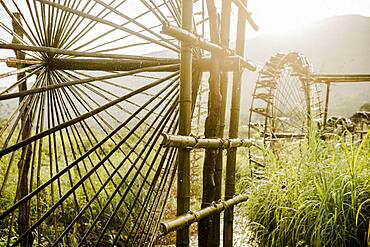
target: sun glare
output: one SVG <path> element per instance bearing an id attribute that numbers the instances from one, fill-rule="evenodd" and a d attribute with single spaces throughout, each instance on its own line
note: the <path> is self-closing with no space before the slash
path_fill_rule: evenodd
<path id="1" fill-rule="evenodd" d="M 350 14 L 354 14 L 370 16 L 370 0 L 252 0 L 248 2 L 248 8 L 252 13 L 254 18 L 259 25 L 262 32 L 281 32 L 296 28 L 303 25 L 331 16 Z"/>

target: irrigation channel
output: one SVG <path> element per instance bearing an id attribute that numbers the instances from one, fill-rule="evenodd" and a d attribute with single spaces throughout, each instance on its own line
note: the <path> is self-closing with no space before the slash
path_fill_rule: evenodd
<path id="1" fill-rule="evenodd" d="M 299 147 L 305 140 L 313 119 L 322 118 L 326 121 L 327 103 L 323 105 L 317 85 L 349 81 L 369 81 L 369 75 L 315 75 L 307 58 L 297 53 L 279 54 L 272 56 L 260 74 L 254 93 L 248 135 L 239 136 L 240 100 L 242 79 L 244 70 L 256 71 L 256 66 L 245 57 L 246 29 L 248 25 L 257 31 L 258 27 L 247 8 L 247 0 L 224 0 L 217 4 L 212 0 L 125 0 L 93 1 L 71 0 L 0 0 L 0 70 L 0 79 L 4 86 L 0 92 L 0 105 L 10 111 L 0 126 L 0 241 L 5 246 L 154 246 L 160 236 L 176 231 L 176 246 L 189 246 L 191 224 L 198 223 L 197 241 L 200 246 L 231 246 L 243 235 L 235 230 L 234 206 L 248 199 L 248 193 L 235 195 L 235 174 L 238 149 L 250 150 L 250 160 L 256 167 L 254 174 L 257 178 L 263 176 L 263 149 L 288 150 L 279 140 L 289 140 L 290 147 Z M 202 186 L 199 204 L 194 208 L 189 198 L 196 188 L 191 187 L 192 171 L 198 171 L 197 187 Z M 281 99 L 286 92 L 292 93 L 290 99 Z M 235 33 L 230 32 L 231 24 L 237 28 Z M 235 48 L 231 47 L 230 40 L 236 40 Z M 227 92 L 229 83 L 232 91 Z"/>

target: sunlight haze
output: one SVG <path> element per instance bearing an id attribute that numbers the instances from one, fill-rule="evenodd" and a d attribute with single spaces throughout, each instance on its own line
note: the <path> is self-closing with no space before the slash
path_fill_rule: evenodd
<path id="1" fill-rule="evenodd" d="M 248 8 L 252 14 L 253 18 L 260 27 L 260 32 L 280 32 L 285 31 L 332 16 L 343 15 L 359 15 L 370 16 L 370 0 L 252 0 L 248 2 Z"/>

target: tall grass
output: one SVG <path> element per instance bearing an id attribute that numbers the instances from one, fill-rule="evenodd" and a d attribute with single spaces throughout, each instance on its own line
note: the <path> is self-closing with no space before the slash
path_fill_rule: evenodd
<path id="1" fill-rule="evenodd" d="M 349 138 L 345 139 L 339 137 L 329 142 L 320 140 L 313 133 L 309 139 L 309 147 L 302 157 L 290 157 L 284 161 L 277 160 L 272 153 L 266 168 L 266 181 L 253 181 L 248 184 L 251 195 L 243 211 L 249 221 L 248 227 L 252 232 L 257 243 L 261 246 L 368 246 L 370 211 L 370 149 L 369 132 L 361 143 L 356 144 Z"/>

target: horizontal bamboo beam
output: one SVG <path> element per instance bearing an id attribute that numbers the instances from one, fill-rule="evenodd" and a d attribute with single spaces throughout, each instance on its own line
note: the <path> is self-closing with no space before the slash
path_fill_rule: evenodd
<path id="1" fill-rule="evenodd" d="M 259 29 L 258 25 L 257 25 L 251 17 L 251 13 L 247 10 L 246 6 L 244 5 L 242 1 L 238 0 L 232 0 L 235 5 L 239 8 L 239 10 L 243 11 L 246 17 L 246 19 L 251 26 L 255 31 L 258 31 Z"/>
<path id="2" fill-rule="evenodd" d="M 370 74 L 315 74 L 314 76 L 313 74 L 313 79 L 315 82 L 322 83 L 348 83 L 353 82 L 351 83 L 366 82 L 370 82 Z"/>
<path id="3" fill-rule="evenodd" d="M 237 138 L 233 139 L 219 138 L 210 139 L 202 138 L 198 138 L 193 136 L 189 136 L 171 135 L 166 133 L 162 133 L 163 139 L 161 145 L 168 147 L 187 148 L 197 149 L 195 148 L 205 148 L 222 149 L 226 149 L 240 147 L 244 147 L 259 146 L 255 140 L 251 139 L 243 139 Z"/>
<path id="4" fill-rule="evenodd" d="M 179 64 L 180 60 L 178 59 L 170 59 L 158 61 L 139 60 L 119 59 L 85 59 L 63 58 L 57 58 L 49 59 L 47 63 L 40 60 L 32 59 L 28 59 L 22 60 L 14 58 L 8 58 L 6 59 L 1 59 L 0 62 L 6 62 L 8 67 L 16 67 L 19 65 L 27 66 L 31 65 L 44 63 L 49 69 L 56 70 L 84 70 L 107 71 L 129 71 L 153 66 L 157 67 L 157 71 L 177 71 L 179 67 L 171 67 L 165 66 L 162 68 L 157 66 L 176 64 Z M 231 56 L 224 59 L 220 67 L 221 71 L 238 71 L 242 66 L 242 62 L 238 56 Z M 212 62 L 210 58 L 206 57 L 200 59 L 194 60 L 193 69 L 197 69 L 205 72 L 210 70 Z"/>
<path id="5" fill-rule="evenodd" d="M 234 56 L 239 57 L 241 63 L 241 67 L 254 71 L 256 70 L 256 66 L 251 62 L 245 59 L 238 55 L 236 55 L 235 51 L 229 50 L 231 49 L 226 49 L 216 44 L 206 40 L 201 37 L 194 34 L 186 30 L 167 24 L 162 25 L 162 33 L 166 34 L 179 40 L 189 42 L 192 46 L 196 46 L 200 48 L 211 52 L 218 53 L 226 57 L 230 56 Z"/>
<path id="6" fill-rule="evenodd" d="M 157 71 L 176 71 L 180 68 L 176 67 L 172 67 L 164 66 L 161 68 L 162 65 L 180 64 L 177 59 L 171 59 L 159 61 L 138 60 L 118 59 L 75 59 L 55 58 L 57 59 L 52 59 L 47 63 L 49 68 L 53 70 L 89 70 L 112 71 L 127 71 L 139 69 L 148 67 L 159 66 Z"/>
<path id="7" fill-rule="evenodd" d="M 188 226 L 202 219 L 221 212 L 230 207 L 246 201 L 248 200 L 248 194 L 241 194 L 230 199 L 226 201 L 221 200 L 217 202 L 213 202 L 212 205 L 203 209 L 195 211 L 191 211 L 184 215 L 179 216 L 174 219 L 165 221 L 160 223 L 160 235 L 163 236 L 171 232 L 186 226 Z"/>

